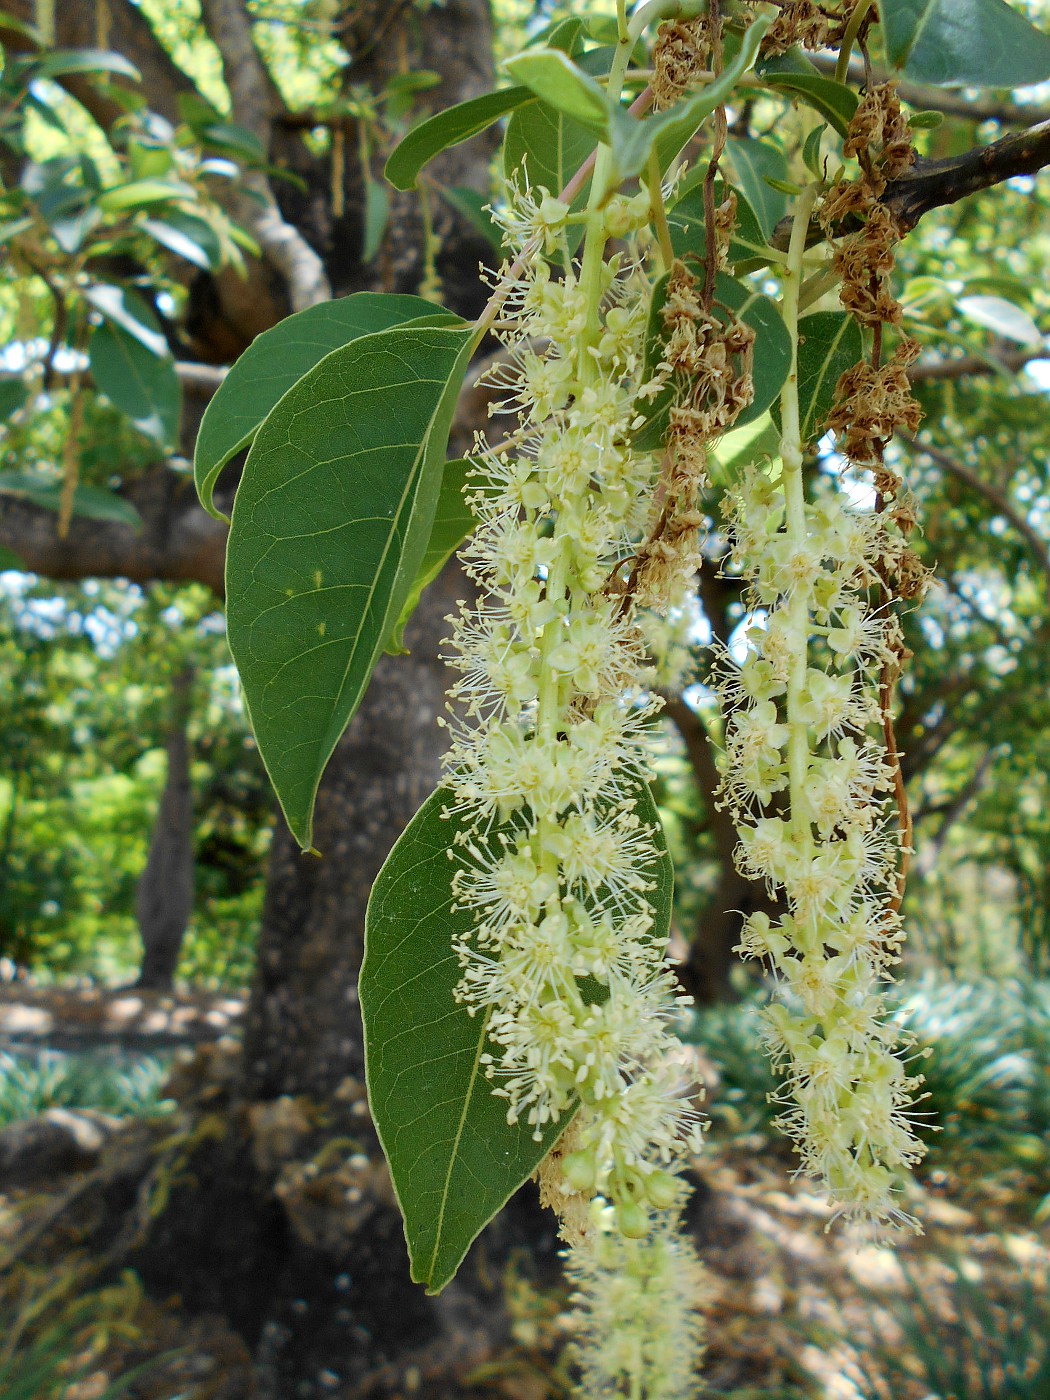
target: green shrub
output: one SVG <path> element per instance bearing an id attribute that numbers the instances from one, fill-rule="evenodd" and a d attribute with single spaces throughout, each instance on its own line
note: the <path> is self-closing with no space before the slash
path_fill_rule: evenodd
<path id="1" fill-rule="evenodd" d="M 38 1114 L 52 1107 L 91 1109 L 117 1117 L 152 1116 L 170 1111 L 171 1103 L 160 1096 L 168 1071 L 170 1056 L 119 1057 L 108 1054 L 72 1055 L 46 1050 L 36 1056 L 0 1052 L 0 1126 Z"/>

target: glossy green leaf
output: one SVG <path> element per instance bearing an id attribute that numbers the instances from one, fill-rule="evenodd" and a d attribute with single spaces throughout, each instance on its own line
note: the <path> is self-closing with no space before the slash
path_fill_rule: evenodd
<path id="1" fill-rule="evenodd" d="M 157 356 L 120 326 L 104 322 L 93 331 L 89 344 L 89 368 L 96 387 L 143 433 L 167 450 L 177 445 L 181 402 L 181 389 L 172 355 Z"/>
<path id="2" fill-rule="evenodd" d="M 315 793 L 327 760 L 356 709 L 425 554 L 440 488 L 446 443 L 456 398 L 475 340 L 472 327 L 456 324 L 398 326 L 356 339 L 327 355 L 285 393 L 258 429 L 235 500 L 227 553 L 227 629 L 258 745 L 292 833 L 309 849 Z"/>
<path id="3" fill-rule="evenodd" d="M 997 335 L 1023 345 L 1036 346 L 1042 343 L 1043 338 L 1036 324 L 1030 316 L 1012 302 L 996 295 L 969 295 L 958 298 L 956 305 L 964 316 L 973 323 L 990 330 Z"/>
<path id="4" fill-rule="evenodd" d="M 739 414 L 733 426 L 742 427 L 765 413 L 777 396 L 790 368 L 791 344 L 789 333 L 774 303 L 745 284 L 719 272 L 715 289 L 714 314 L 725 323 L 728 309 L 755 331 L 752 370 L 754 397 L 752 403 Z M 638 450 L 658 450 L 666 437 L 669 410 L 675 398 L 675 387 L 669 384 L 654 400 L 638 402 L 638 413 L 646 422 L 635 432 L 634 445 Z M 660 280 L 654 289 L 650 313 L 646 356 L 648 373 L 652 373 L 662 357 L 664 328 L 662 310 L 666 296 L 666 277 Z M 702 266 L 687 259 L 701 281 L 703 275 Z"/>
<path id="5" fill-rule="evenodd" d="M 145 349 L 158 358 L 168 355 L 169 349 L 156 317 L 143 300 L 133 290 L 108 284 L 95 284 L 84 289 L 83 294 L 86 301 L 108 321 L 139 341 Z"/>
<path id="6" fill-rule="evenodd" d="M 661 169 L 666 169 L 671 161 L 695 134 L 704 120 L 731 97 L 739 81 L 755 63 L 760 43 L 771 23 L 769 16 L 757 16 L 745 33 L 738 52 L 715 79 L 700 90 L 659 113 L 636 119 L 620 108 L 614 109 L 611 133 L 615 184 L 644 171 L 654 146 L 658 150 Z"/>
<path id="7" fill-rule="evenodd" d="M 221 267 L 223 259 L 221 244 L 217 234 L 205 220 L 177 209 L 164 212 L 163 217 L 142 219 L 141 227 L 162 246 L 205 271 L 216 271 Z"/>
<path id="8" fill-rule="evenodd" d="M 770 142 L 756 138 L 743 138 L 731 136 L 727 143 L 727 160 L 734 176 L 733 184 L 742 191 L 754 211 L 766 240 L 770 238 L 777 223 L 785 214 L 788 200 L 781 191 L 776 190 L 767 183 L 769 179 L 785 180 L 788 173 L 787 160 L 782 150 Z"/>
<path id="9" fill-rule="evenodd" d="M 696 180 L 691 180 L 676 203 L 666 214 L 673 250 L 678 257 L 703 256 L 706 236 L 703 197 L 703 172 L 698 170 Z M 729 241 L 728 258 L 739 272 L 751 271 L 768 263 L 770 254 L 758 219 L 747 198 L 740 191 L 736 191 L 736 226 Z M 725 198 L 728 186 L 719 178 L 715 183 L 716 208 Z"/>
<path id="10" fill-rule="evenodd" d="M 392 654 L 406 654 L 404 643 L 405 628 L 421 597 L 423 590 L 436 579 L 452 555 L 472 531 L 476 521 L 464 497 L 468 474 L 473 464 L 469 459 L 454 459 L 445 463 L 442 474 L 441 488 L 426 551 L 415 580 L 386 646 L 386 651 Z"/>
<path id="11" fill-rule="evenodd" d="M 553 194 L 560 193 L 596 148 L 597 142 L 592 132 L 578 122 L 535 98 L 513 114 L 508 124 L 503 145 L 503 170 L 508 182 L 520 184 L 526 176 L 531 188 L 543 187 Z M 588 202 L 589 178 L 573 200 L 573 209 L 580 210 Z M 572 226 L 566 232 L 571 253 L 582 238 L 582 226 Z"/>
<path id="12" fill-rule="evenodd" d="M 385 178 L 400 191 L 414 188 L 420 172 L 428 162 L 443 151 L 480 133 L 502 117 L 534 99 L 534 94 L 526 87 L 516 87 L 482 95 L 442 111 L 413 127 L 391 152 L 385 167 Z"/>
<path id="13" fill-rule="evenodd" d="M 74 492 L 73 515 L 127 525 L 137 529 L 141 526 L 141 516 L 130 502 L 103 488 L 77 484 Z M 34 472 L 1 472 L 0 477 L 0 493 L 11 494 L 37 506 L 56 512 L 60 510 L 63 486 L 60 479 L 45 478 Z"/>
<path id="14" fill-rule="evenodd" d="M 200 134 L 207 146 L 221 150 L 251 164 L 265 164 L 267 157 L 266 149 L 257 135 L 245 127 L 228 122 L 221 122 L 206 126 Z"/>
<path id="15" fill-rule="evenodd" d="M 374 179 L 368 179 L 365 188 L 365 203 L 362 254 L 362 263 L 367 264 L 372 262 L 380 250 L 387 227 L 389 216 L 389 198 L 386 185 Z"/>
<path id="16" fill-rule="evenodd" d="M 98 204 L 104 213 L 111 215 L 171 202 L 177 199 L 193 199 L 197 196 L 193 188 L 180 181 L 152 178 L 133 181 L 107 189 L 98 198 Z"/>
<path id="17" fill-rule="evenodd" d="M 799 322 L 798 384 L 801 438 L 804 448 L 816 442 L 822 434 L 834 400 L 835 389 L 841 375 L 862 359 L 863 341 L 860 329 L 853 317 L 843 312 L 826 311 L 803 317 Z M 779 402 L 775 400 L 771 405 L 771 415 L 776 425 L 780 424 Z"/>
<path id="18" fill-rule="evenodd" d="M 455 815 L 444 816 L 451 794 L 440 788 L 422 807 L 395 846 L 376 881 L 368 904 L 360 996 L 365 1038 L 366 1073 L 372 1117 L 383 1146 L 404 1220 L 413 1278 L 435 1294 L 451 1280 L 472 1241 L 539 1164 L 566 1125 L 565 1117 L 535 1142 L 527 1125 L 508 1125 L 505 1101 L 496 1098 L 479 1062 L 488 1045 L 484 1015 L 471 1016 L 452 996 L 462 972 L 452 944 L 472 927 L 471 911 L 454 910 L 451 884 L 455 868 L 446 851 L 463 824 Z M 644 784 L 638 787 L 636 809 L 643 821 L 655 827 L 660 856 L 649 898 L 655 913 L 654 940 L 666 938 L 670 922 L 673 873 L 652 795 Z M 493 850 L 499 849 L 497 831 L 488 836 Z"/>
<path id="19" fill-rule="evenodd" d="M 611 106 L 604 91 L 595 80 L 575 65 L 565 52 L 555 49 L 529 49 L 503 64 L 509 74 L 549 106 L 578 122 L 602 140 L 608 140 Z"/>
<path id="20" fill-rule="evenodd" d="M 1050 80 L 1050 39 L 1004 0 L 879 0 L 886 55 L 892 66 L 917 82 L 937 85 L 994 88 L 1013 88 Z"/>
<path id="21" fill-rule="evenodd" d="M 786 55 L 765 62 L 758 70 L 758 75 L 764 84 L 788 95 L 796 97 L 817 111 L 841 136 L 845 136 L 858 104 L 858 98 L 850 88 L 818 73 L 809 61 L 792 55 Z"/>
<path id="22" fill-rule="evenodd" d="M 123 55 L 108 51 L 83 49 L 79 50 L 53 50 L 36 60 L 34 74 L 38 78 L 56 79 L 77 74 L 106 74 L 126 77 L 136 82 L 141 81 L 141 76 L 137 68 Z"/>
<path id="23" fill-rule="evenodd" d="M 285 392 L 327 355 L 356 338 L 435 314 L 440 308 L 415 296 L 372 293 L 359 293 L 314 306 L 290 316 L 256 338 L 236 362 L 207 407 L 198 433 L 194 463 L 195 484 L 204 508 L 218 520 L 228 518 L 214 506 L 213 494 L 220 472 L 229 460 L 251 442 L 260 425 Z"/>

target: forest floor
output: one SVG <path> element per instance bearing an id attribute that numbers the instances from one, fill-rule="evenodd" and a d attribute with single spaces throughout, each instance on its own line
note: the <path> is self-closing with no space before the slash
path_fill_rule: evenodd
<path id="1" fill-rule="evenodd" d="M 1050 1330 L 1050 1198 L 1038 1205 L 1046 1186 L 1018 1166 L 974 1158 L 939 1162 L 924 1173 L 902 1205 L 920 1219 L 925 1233 L 872 1242 L 830 1216 L 828 1205 L 793 1178 L 791 1154 L 760 1134 L 731 1136 L 714 1134 L 697 1166 L 698 1187 L 687 1218 L 707 1270 L 707 1393 L 742 1400 L 859 1400 L 923 1400 L 929 1396 L 1044 1396 L 1041 1390 L 1010 1390 L 1004 1366 L 1013 1352 L 1015 1370 L 1032 1372 L 1045 1354 Z M 149 1051 L 210 1041 L 236 1031 L 244 1000 L 236 994 L 187 993 L 169 996 L 133 990 L 0 985 L 0 1049 L 14 1043 L 72 1051 L 114 1047 Z M 517 1400 L 559 1400 L 567 1394 L 565 1351 L 571 1306 L 566 1289 L 540 1291 L 511 1260 L 503 1282 L 513 1341 L 476 1372 L 461 1376 L 456 1394 Z M 215 1359 L 220 1346 L 185 1327 L 166 1319 L 166 1344 L 200 1346 Z M 0 1237 L 19 1211 L 19 1192 L 0 1197 Z M 972 1377 L 972 1388 L 953 1390 L 943 1377 L 953 1367 Z M 236 1365 L 249 1362 L 241 1347 Z"/>

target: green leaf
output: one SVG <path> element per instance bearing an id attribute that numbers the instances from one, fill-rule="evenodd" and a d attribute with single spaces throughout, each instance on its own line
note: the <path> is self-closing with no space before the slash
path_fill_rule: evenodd
<path id="1" fill-rule="evenodd" d="M 604 91 L 596 81 L 577 67 L 565 53 L 556 49 L 529 49 L 504 63 L 507 72 L 549 106 L 578 122 L 602 140 L 608 140 L 611 105 Z"/>
<path id="2" fill-rule="evenodd" d="M 415 579 L 427 545 L 441 483 L 441 470 L 456 397 L 475 341 L 473 327 L 457 324 L 399 326 L 355 339 L 327 355 L 284 394 L 257 431 L 234 503 L 227 555 L 228 632 L 257 741 L 290 828 L 305 849 L 310 847 L 314 798 L 324 767 L 361 699 L 373 669 Z"/>
<path id="3" fill-rule="evenodd" d="M 997 335 L 1023 345 L 1036 346 L 1042 343 L 1043 337 L 1030 315 L 1011 302 L 995 295 L 968 295 L 958 298 L 956 305 L 960 311 L 970 321 L 992 331 Z"/>
<path id="4" fill-rule="evenodd" d="M 163 218 L 143 218 L 141 226 L 156 242 L 204 271 L 217 271 L 222 265 L 223 257 L 221 243 L 216 233 L 205 220 L 178 210 L 166 211 Z"/>
<path id="5" fill-rule="evenodd" d="M 498 254 L 503 252 L 502 231 L 492 218 L 489 208 L 490 198 L 467 186 L 440 187 L 439 192 L 448 205 L 456 212 L 480 235 L 489 243 Z"/>
<path id="6" fill-rule="evenodd" d="M 535 100 L 532 91 L 525 87 L 514 87 L 478 97 L 444 110 L 413 127 L 391 152 L 384 170 L 386 178 L 395 188 L 404 191 L 414 188 L 420 172 L 428 162 L 443 151 L 476 135 L 523 104 Z"/>
<path id="7" fill-rule="evenodd" d="M 107 320 L 139 341 L 150 353 L 159 358 L 169 354 L 167 342 L 152 311 L 138 295 L 129 289 L 107 284 L 95 284 L 83 290 L 84 299 Z"/>
<path id="8" fill-rule="evenodd" d="M 786 55 L 765 61 L 756 71 L 764 84 L 788 95 L 796 96 L 823 116 L 841 136 L 845 136 L 858 104 L 858 98 L 851 89 L 829 78 L 820 75 L 809 61 Z"/>
<path id="9" fill-rule="evenodd" d="M 196 199 L 196 193 L 192 187 L 180 181 L 151 178 L 133 181 L 107 189 L 98 198 L 97 202 L 100 209 L 108 215 L 118 214 L 180 199 Z"/>
<path id="10" fill-rule="evenodd" d="M 524 174 L 533 189 L 541 187 L 556 195 L 560 193 L 596 148 L 596 137 L 583 125 L 535 98 L 513 114 L 508 124 L 503 145 L 503 167 L 505 178 L 511 183 L 520 183 Z M 583 235 L 582 226 L 571 226 L 566 230 L 570 252 L 574 251 Z M 582 209 L 589 198 L 589 178 L 573 200 L 572 209 Z M 555 259 L 560 258 L 560 252 L 555 252 Z"/>
<path id="11" fill-rule="evenodd" d="M 783 152 L 770 142 L 751 137 L 743 138 L 730 136 L 727 143 L 727 157 L 735 178 L 733 182 L 745 195 L 757 218 L 765 238 L 769 240 L 776 225 L 787 210 L 787 200 L 783 193 L 774 189 L 766 182 L 770 179 L 785 180 L 788 174 L 787 160 Z"/>
<path id="12" fill-rule="evenodd" d="M 407 623 L 418 604 L 424 589 L 438 577 L 448 560 L 473 530 L 476 522 L 464 496 L 468 474 L 473 465 L 470 459 L 454 459 L 444 464 L 440 493 L 427 547 L 414 582 L 385 648 L 389 654 L 408 654 L 404 644 L 404 634 Z"/>
<path id="13" fill-rule="evenodd" d="M 141 527 L 141 516 L 130 502 L 103 488 L 81 485 L 77 485 L 74 496 L 73 515 L 127 525 L 137 529 Z M 1 472 L 0 477 L 0 493 L 11 494 L 39 507 L 58 512 L 60 508 L 63 486 L 61 480 L 43 477 L 33 472 Z"/>
<path id="14" fill-rule="evenodd" d="M 803 149 L 803 162 L 808 170 L 818 178 L 822 177 L 824 173 L 824 160 L 821 151 L 823 137 L 827 129 L 827 124 L 823 123 L 813 128 L 807 137 Z"/>
<path id="15" fill-rule="evenodd" d="M 105 322 L 93 331 L 89 345 L 89 368 L 96 387 L 143 433 L 168 450 L 177 444 L 181 403 L 181 388 L 171 354 L 159 357 L 144 347 L 140 341 L 119 326 Z"/>
<path id="16" fill-rule="evenodd" d="M 755 399 L 735 420 L 733 428 L 742 427 L 765 413 L 777 396 L 790 368 L 791 342 L 788 331 L 775 304 L 768 298 L 723 273 L 718 273 L 715 290 L 714 314 L 725 324 L 728 319 L 727 308 L 756 332 L 752 371 Z M 646 421 L 635 433 L 633 441 L 637 450 L 658 450 L 666 438 L 669 410 L 675 399 L 675 386 L 669 383 L 654 400 L 637 402 L 638 413 Z M 650 309 L 646 356 L 648 378 L 662 358 L 664 330 L 662 311 L 666 296 L 667 280 L 665 276 L 655 285 Z M 704 272 L 692 260 L 688 260 L 701 280 Z"/>
<path id="17" fill-rule="evenodd" d="M 0 545 L 0 571 L 12 571 L 27 572 L 24 560 L 12 550 Z"/>
<path id="18" fill-rule="evenodd" d="M 801 438 L 803 448 L 820 438 L 833 404 L 836 385 L 841 375 L 863 358 L 863 337 L 854 318 L 843 312 L 825 311 L 803 317 L 799 323 L 798 382 Z M 775 424 L 780 425 L 779 402 L 775 400 L 769 408 Z"/>
<path id="19" fill-rule="evenodd" d="M 126 77 L 136 82 L 141 82 L 141 76 L 137 68 L 124 55 L 107 51 L 83 49 L 79 50 L 53 50 L 36 61 L 34 75 L 38 78 L 54 79 L 77 74 L 108 74 Z"/>
<path id="20" fill-rule="evenodd" d="M 456 815 L 444 816 L 452 794 L 440 788 L 422 807 L 395 846 L 376 881 L 368 904 L 360 992 L 365 1038 L 366 1076 L 373 1119 L 383 1146 L 404 1220 L 413 1278 L 436 1294 L 452 1279 L 471 1242 L 540 1163 L 567 1124 L 565 1117 L 535 1142 L 527 1125 L 507 1123 L 505 1101 L 495 1098 L 479 1062 L 488 1047 L 485 1016 L 471 1015 L 452 995 L 462 972 L 452 944 L 474 924 L 470 910 L 454 910 L 451 884 L 455 868 L 446 851 L 464 824 Z M 635 808 L 643 822 L 654 827 L 660 856 L 654 876 L 657 887 L 648 896 L 654 912 L 653 940 L 665 939 L 670 923 L 673 871 L 649 787 L 639 784 Z M 487 838 L 493 852 L 500 849 L 498 831 Z"/>
<path id="21" fill-rule="evenodd" d="M 359 293 L 314 306 L 290 316 L 256 338 L 235 363 L 205 411 L 198 434 L 194 463 L 195 485 L 204 508 L 218 520 L 228 519 L 214 505 L 213 494 L 220 472 L 229 460 L 252 441 L 258 428 L 282 396 L 326 355 L 359 337 L 433 315 L 439 308 L 415 296 L 373 293 Z"/>
<path id="22" fill-rule="evenodd" d="M 886 54 L 892 66 L 919 83 L 986 88 L 1014 88 L 1042 82 L 1050 78 L 1050 39 L 1003 0 L 879 0 Z"/>
<path id="23" fill-rule="evenodd" d="M 202 139 L 207 146 L 221 150 L 251 164 L 266 164 L 267 155 L 266 150 L 258 136 L 247 128 L 228 122 L 221 122 L 206 126 L 201 133 Z"/>
<path id="24" fill-rule="evenodd" d="M 703 169 L 685 185 L 679 200 L 666 214 L 673 250 L 678 257 L 702 256 L 705 248 L 705 220 L 703 200 Z M 749 272 L 768 263 L 770 252 L 757 217 L 748 200 L 740 191 L 734 191 L 737 200 L 736 223 L 728 249 L 728 257 L 738 273 Z M 719 178 L 715 183 L 716 208 L 726 197 L 727 185 Z"/>
<path id="25" fill-rule="evenodd" d="M 19 375 L 0 375 L 0 423 L 7 425 L 13 414 L 22 408 L 26 402 L 28 395 L 28 387 L 24 379 Z"/>
<path id="26" fill-rule="evenodd" d="M 772 21 L 766 16 L 758 16 L 745 33 L 738 52 L 716 79 L 694 94 L 683 99 L 664 111 L 640 119 L 632 117 L 620 107 L 612 111 L 611 142 L 615 184 L 639 173 L 645 168 L 654 145 L 658 149 L 661 169 L 665 169 L 692 137 L 707 117 L 730 98 L 738 82 L 755 63 L 760 43 Z"/>
<path id="27" fill-rule="evenodd" d="M 389 198 L 386 186 L 374 179 L 366 180 L 365 191 L 364 231 L 362 251 L 362 262 L 366 265 L 374 260 L 380 250 L 387 227 L 389 215 Z"/>

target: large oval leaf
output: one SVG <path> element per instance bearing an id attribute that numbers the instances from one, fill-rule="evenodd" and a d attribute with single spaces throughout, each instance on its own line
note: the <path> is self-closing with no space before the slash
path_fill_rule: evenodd
<path id="1" fill-rule="evenodd" d="M 359 293 L 303 309 L 257 337 L 235 363 L 205 411 L 198 434 L 194 462 L 195 483 L 204 508 L 218 520 L 228 518 L 214 506 L 213 492 L 223 466 L 252 440 L 257 430 L 282 395 L 328 354 L 359 337 L 434 315 L 439 309 L 434 304 L 410 295 Z"/>
<path id="2" fill-rule="evenodd" d="M 462 972 L 452 944 L 472 928 L 472 912 L 454 908 L 451 886 L 455 866 L 446 853 L 463 823 L 454 815 L 445 816 L 451 794 L 440 788 L 419 811 L 394 848 L 375 882 L 366 914 L 365 954 L 359 981 L 365 1036 L 366 1075 L 372 1116 L 389 1163 L 404 1221 L 413 1279 L 435 1294 L 451 1280 L 472 1241 L 545 1157 L 567 1123 L 564 1117 L 536 1142 L 528 1125 L 507 1123 L 506 1102 L 495 1097 L 480 1062 L 489 1044 L 484 1015 L 471 1016 L 453 994 Z M 652 794 L 640 784 L 635 807 L 642 820 L 655 828 L 660 855 L 649 899 L 654 911 L 654 939 L 665 939 L 670 925 L 673 872 Z M 494 852 L 498 847 L 498 833 L 489 836 Z"/>
<path id="3" fill-rule="evenodd" d="M 696 179 L 690 179 L 675 204 L 666 213 L 673 252 L 679 257 L 702 256 L 706 243 L 703 180 L 704 171 L 699 170 Z M 739 275 L 769 264 L 770 252 L 757 217 L 746 197 L 740 191 L 734 191 L 736 198 L 736 222 L 729 242 L 728 259 Z M 719 178 L 715 183 L 716 208 L 726 197 L 728 186 Z"/>
<path id="4" fill-rule="evenodd" d="M 470 459 L 453 459 L 444 464 L 439 496 L 426 550 L 415 579 L 386 645 L 386 650 L 392 654 L 408 654 L 404 644 L 405 629 L 426 587 L 437 578 L 452 555 L 474 529 L 476 522 L 464 495 L 469 473 L 473 465 Z"/>
<path id="5" fill-rule="evenodd" d="M 453 326 L 404 326 L 362 337 L 329 354 L 285 394 L 257 432 L 235 501 L 227 554 L 228 633 L 258 745 L 290 828 L 305 849 L 310 846 L 314 799 L 323 768 L 361 699 L 374 666 L 416 576 L 425 552 L 438 497 L 446 443 L 456 398 L 476 335 L 461 321 Z"/>
<path id="6" fill-rule="evenodd" d="M 821 75 L 809 61 L 796 52 L 768 60 L 756 70 L 761 81 L 768 86 L 791 96 L 796 96 L 823 116 L 841 136 L 845 137 L 858 105 L 856 93 L 844 85 Z"/>
<path id="7" fill-rule="evenodd" d="M 777 223 L 787 210 L 787 195 L 769 184 L 770 180 L 786 181 L 788 174 L 788 165 L 783 150 L 770 142 L 759 138 L 730 136 L 727 143 L 727 157 L 734 176 L 733 184 L 743 192 L 757 217 L 765 238 L 769 240 Z"/>
<path id="8" fill-rule="evenodd" d="M 879 0 L 887 59 L 916 82 L 950 86 L 1012 88 L 1042 82 L 1050 78 L 1050 38 L 1003 0 Z"/>

